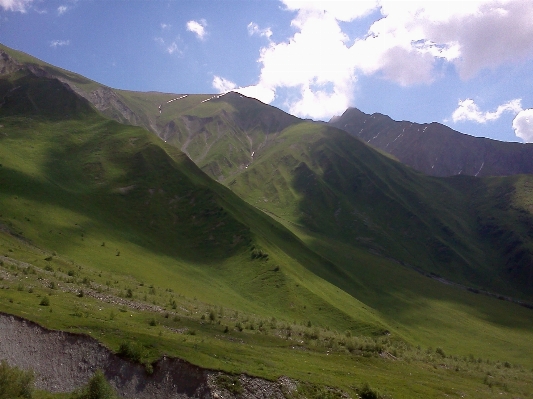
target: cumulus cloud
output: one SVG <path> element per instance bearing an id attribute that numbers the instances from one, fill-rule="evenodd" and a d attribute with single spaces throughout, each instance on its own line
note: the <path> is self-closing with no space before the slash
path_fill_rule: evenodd
<path id="1" fill-rule="evenodd" d="M 237 85 L 233 82 L 224 78 L 218 76 L 214 76 L 212 83 L 213 88 L 215 88 L 220 93 L 225 93 L 233 90 L 237 88 Z"/>
<path id="2" fill-rule="evenodd" d="M 218 76 L 214 76 L 212 83 L 213 88 L 214 88 L 220 93 L 226 93 L 232 91 L 234 91 L 246 96 L 249 97 L 255 98 L 265 103 L 271 103 L 274 99 L 275 92 L 271 89 L 262 85 L 256 85 L 244 87 L 239 87 L 233 82 L 227 79 Z"/>
<path id="3" fill-rule="evenodd" d="M 482 112 L 473 99 L 466 99 L 458 101 L 458 108 L 453 112 L 452 117 L 453 122 L 466 121 L 471 121 L 479 123 L 485 123 L 489 121 L 494 121 L 500 118 L 503 113 L 508 112 L 515 114 L 522 112 L 521 99 L 515 99 L 508 102 L 497 107 L 496 111 L 490 112 Z"/>
<path id="4" fill-rule="evenodd" d="M 200 40 L 204 40 L 207 33 L 208 32 L 204 29 L 207 25 L 206 21 L 207 20 L 203 19 L 199 21 L 192 20 L 187 22 L 186 27 L 188 31 L 195 33 Z"/>
<path id="5" fill-rule="evenodd" d="M 516 136 L 520 138 L 525 142 L 529 143 L 533 142 L 533 109 L 526 109 L 519 112 L 514 119 L 512 125 Z"/>
<path id="6" fill-rule="evenodd" d="M 257 23 L 251 22 L 250 22 L 247 27 L 249 35 L 252 36 L 252 35 L 256 35 L 268 38 L 269 39 L 272 35 L 273 34 L 271 28 L 260 29 L 260 28 Z"/>
<path id="7" fill-rule="evenodd" d="M 64 5 L 60 6 L 59 6 L 57 10 L 59 16 L 60 15 L 61 15 L 67 12 L 68 11 L 68 7 Z"/>
<path id="8" fill-rule="evenodd" d="M 34 0 L 0 0 L 0 5 L 4 10 L 9 11 L 13 11 L 18 12 L 25 13 L 33 1 Z"/>
<path id="9" fill-rule="evenodd" d="M 251 22 L 248 27 L 249 35 L 261 35 L 269 39 L 269 44 L 261 49 L 258 62 L 262 66 L 257 85 L 251 86 L 275 93 L 268 98 L 275 99 L 280 88 L 299 93 L 286 99 L 286 106 L 297 115 L 323 118 L 342 112 L 351 104 L 359 75 L 373 75 L 403 86 L 430 84 L 440 77 L 441 65 L 452 65 L 462 79 L 469 79 L 484 68 L 493 68 L 505 63 L 533 57 L 533 1 L 513 0 L 479 0 L 464 2 L 441 2 L 433 1 L 401 2 L 393 0 L 352 1 L 300 0 L 281 0 L 287 10 L 297 13 L 290 23 L 295 33 L 285 41 L 273 42 L 271 28 L 263 29 Z M 373 15 L 377 16 L 364 35 L 350 38 L 343 29 L 348 24 L 357 24 L 359 19 Z M 488 117 L 478 110 L 477 119 Z M 468 102 L 462 107 L 465 112 Z"/>
<path id="10" fill-rule="evenodd" d="M 59 47 L 70 45 L 70 40 L 55 40 L 50 42 L 50 46 L 54 48 Z"/>

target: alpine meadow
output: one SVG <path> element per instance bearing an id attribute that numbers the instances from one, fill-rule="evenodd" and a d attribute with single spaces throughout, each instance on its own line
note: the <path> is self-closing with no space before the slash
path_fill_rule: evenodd
<path id="1" fill-rule="evenodd" d="M 64 398 L 84 397 L 95 385 L 121 397 L 282 398 L 533 398 L 533 175 L 506 171 L 478 176 L 462 174 L 431 176 L 386 151 L 386 144 L 373 146 L 369 136 L 384 131 L 392 141 L 396 127 L 381 121 L 368 135 L 359 137 L 343 125 L 360 126 L 353 120 L 326 123 L 302 119 L 239 93 L 205 94 L 138 92 L 114 89 L 0 45 L 0 384 L 0 397 Z M 94 344 L 113 361 L 73 361 L 77 349 L 89 360 Z M 519 146 L 498 141 L 498 150 L 512 157 Z M 178 375 L 190 369 L 174 386 L 165 385 L 163 374 Z M 53 337 L 61 343 L 80 342 L 69 349 L 52 350 Z M 19 394 L 8 391 L 9 382 L 26 386 Z M 169 358 L 181 366 L 165 372 Z"/>

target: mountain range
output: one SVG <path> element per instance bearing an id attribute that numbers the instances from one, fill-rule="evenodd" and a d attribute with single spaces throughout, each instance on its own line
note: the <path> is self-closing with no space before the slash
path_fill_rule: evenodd
<path id="1" fill-rule="evenodd" d="M 406 121 L 394 121 L 388 116 L 377 113 L 370 115 L 366 114 L 355 108 L 350 108 L 341 115 L 333 118 L 329 121 L 330 125 L 342 129 L 366 142 L 376 148 L 387 152 L 403 163 L 425 174 L 433 176 L 451 176 L 460 174 L 479 177 L 488 176 L 506 176 L 520 174 L 529 174 L 533 172 L 533 145 L 518 143 L 505 142 L 463 134 L 439 123 L 419 124 Z"/>
<path id="2" fill-rule="evenodd" d="M 104 344 L 118 349 L 118 338 L 107 337 L 111 327 L 121 338 L 135 335 L 161 351 L 167 350 L 201 366 L 274 378 L 280 370 L 296 379 L 350 389 L 349 377 L 317 372 L 328 364 L 318 337 L 334 346 L 339 364 L 351 364 L 353 353 L 345 339 L 355 336 L 382 345 L 388 337 L 413 357 L 416 345 L 455 354 L 456 358 L 502 358 L 529 366 L 528 347 L 533 331 L 530 306 L 533 299 L 533 178 L 529 173 L 529 145 L 497 142 L 463 135 L 439 124 L 419 125 L 351 109 L 328 123 L 303 120 L 238 93 L 215 94 L 145 93 L 113 89 L 3 46 L 0 50 L 0 247 L 4 254 L 2 265 L 32 265 L 58 284 L 89 284 L 84 290 L 102 288 L 107 293 L 174 310 L 187 309 L 175 322 L 199 329 L 203 338 L 180 341 L 171 337 L 158 339 L 152 328 L 159 323 L 179 331 L 168 316 L 151 325 L 139 314 L 140 325 L 110 326 L 96 315 L 73 320 L 69 300 L 90 307 L 82 295 L 62 301 L 49 319 L 32 304 L 32 294 L 66 296 L 49 288 L 10 289 L 0 309 L 55 328 L 86 332 L 80 324 L 102 332 Z M 418 389 L 397 374 L 403 366 L 385 363 L 402 356 L 383 349 L 358 371 L 395 397 L 437 397 L 451 385 L 434 385 L 424 368 L 429 360 L 417 354 L 414 370 L 428 380 Z M 23 285 L 22 275 L 6 267 L 2 275 L 16 287 Z M 250 349 L 218 344 L 225 333 L 233 334 L 231 345 L 251 340 Z M 468 373 L 458 378 L 470 393 L 480 389 Z M 294 353 L 295 344 L 315 367 L 307 370 Z M 285 323 L 268 339 L 264 326 Z M 372 377 L 367 374 L 374 365 L 384 370 Z M 85 279 L 71 278 L 87 269 Z M 344 338 L 329 336 L 335 330 Z"/>

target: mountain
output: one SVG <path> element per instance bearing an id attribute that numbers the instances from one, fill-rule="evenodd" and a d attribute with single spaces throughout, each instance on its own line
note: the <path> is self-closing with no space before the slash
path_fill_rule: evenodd
<path id="1" fill-rule="evenodd" d="M 385 115 L 377 113 L 370 115 L 366 114 L 355 108 L 349 108 L 340 116 L 332 118 L 330 125 L 344 130 L 373 146 L 390 154 L 403 163 L 428 175 L 435 176 L 451 176 L 460 174 L 480 177 L 487 176 L 504 176 L 533 173 L 533 144 L 527 144 L 503 142 L 490 139 L 470 136 L 456 131 L 439 123 L 420 124 L 404 121 L 398 122 Z"/>
<path id="2" fill-rule="evenodd" d="M 195 95 L 123 92 L 109 88 L 140 123 L 153 123 L 162 139 L 145 128 L 121 119 L 118 105 L 102 108 L 92 93 L 103 85 L 6 49 L 0 85 L 0 311 L 29 319 L 49 328 L 91 335 L 120 355 L 144 364 L 148 373 L 155 370 L 159 356 L 177 356 L 199 366 L 228 373 L 218 382 L 234 396 L 238 394 L 237 374 L 252 375 L 274 380 L 286 375 L 298 382 L 298 397 L 340 396 L 333 386 L 353 397 L 378 387 L 384 398 L 437 398 L 459 389 L 473 397 L 488 397 L 503 385 L 514 396 L 527 397 L 531 372 L 530 342 L 533 337 L 533 323 L 527 301 L 531 299 L 531 211 L 533 183 L 529 176 L 478 178 L 463 176 L 438 178 L 420 174 L 340 130 L 325 124 L 304 121 L 239 94 Z"/>

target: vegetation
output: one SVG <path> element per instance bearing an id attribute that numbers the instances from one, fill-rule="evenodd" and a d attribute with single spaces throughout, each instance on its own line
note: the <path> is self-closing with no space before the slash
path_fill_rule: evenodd
<path id="1" fill-rule="evenodd" d="M 530 308 L 482 294 L 489 288 L 500 295 L 529 298 L 529 287 L 522 282 L 525 265 L 509 273 L 484 260 L 515 258 L 517 266 L 528 260 L 531 195 L 528 175 L 507 179 L 436 179 L 423 177 L 383 157 L 340 132 L 277 115 L 280 129 L 256 128 L 252 143 L 266 142 L 265 147 L 252 147 L 254 162 L 234 173 L 241 161 L 230 160 L 222 173 L 226 188 L 209 178 L 187 156 L 143 129 L 116 123 L 95 112 L 88 103 L 63 85 L 20 72 L 1 80 L 0 96 L 7 99 L 0 109 L 0 311 L 28 318 L 47 327 L 92 335 L 123 357 L 149 366 L 164 353 L 235 376 L 242 372 L 274 380 L 283 374 L 300 381 L 299 394 L 332 398 L 340 392 L 387 398 L 439 398 L 447 395 L 531 397 L 533 359 L 530 354 L 533 325 Z M 173 102 L 178 117 L 213 118 L 224 111 L 233 116 L 235 145 L 245 135 L 244 120 L 265 111 L 257 102 L 242 109 L 247 100 L 236 95 L 202 103 L 203 96 L 189 96 L 184 103 Z M 140 110 L 168 95 L 120 94 Z M 228 148 L 227 142 L 212 145 L 212 160 Z M 205 151 L 196 135 L 188 153 Z M 442 284 L 444 277 L 462 285 Z M 16 96 L 6 96 L 16 86 Z M 496 242 L 507 245 L 501 252 Z M 46 105 L 50 91 L 55 97 Z"/>
<path id="2" fill-rule="evenodd" d="M 116 393 L 107 380 L 101 370 L 97 370 L 93 376 L 84 387 L 73 393 L 70 397 L 70 399 L 118 399 Z"/>
<path id="3" fill-rule="evenodd" d="M 0 360 L 0 399 L 31 399 L 33 394 L 33 384 L 34 376 L 31 371 L 25 371 L 15 367 L 9 367 L 5 360 Z"/>

